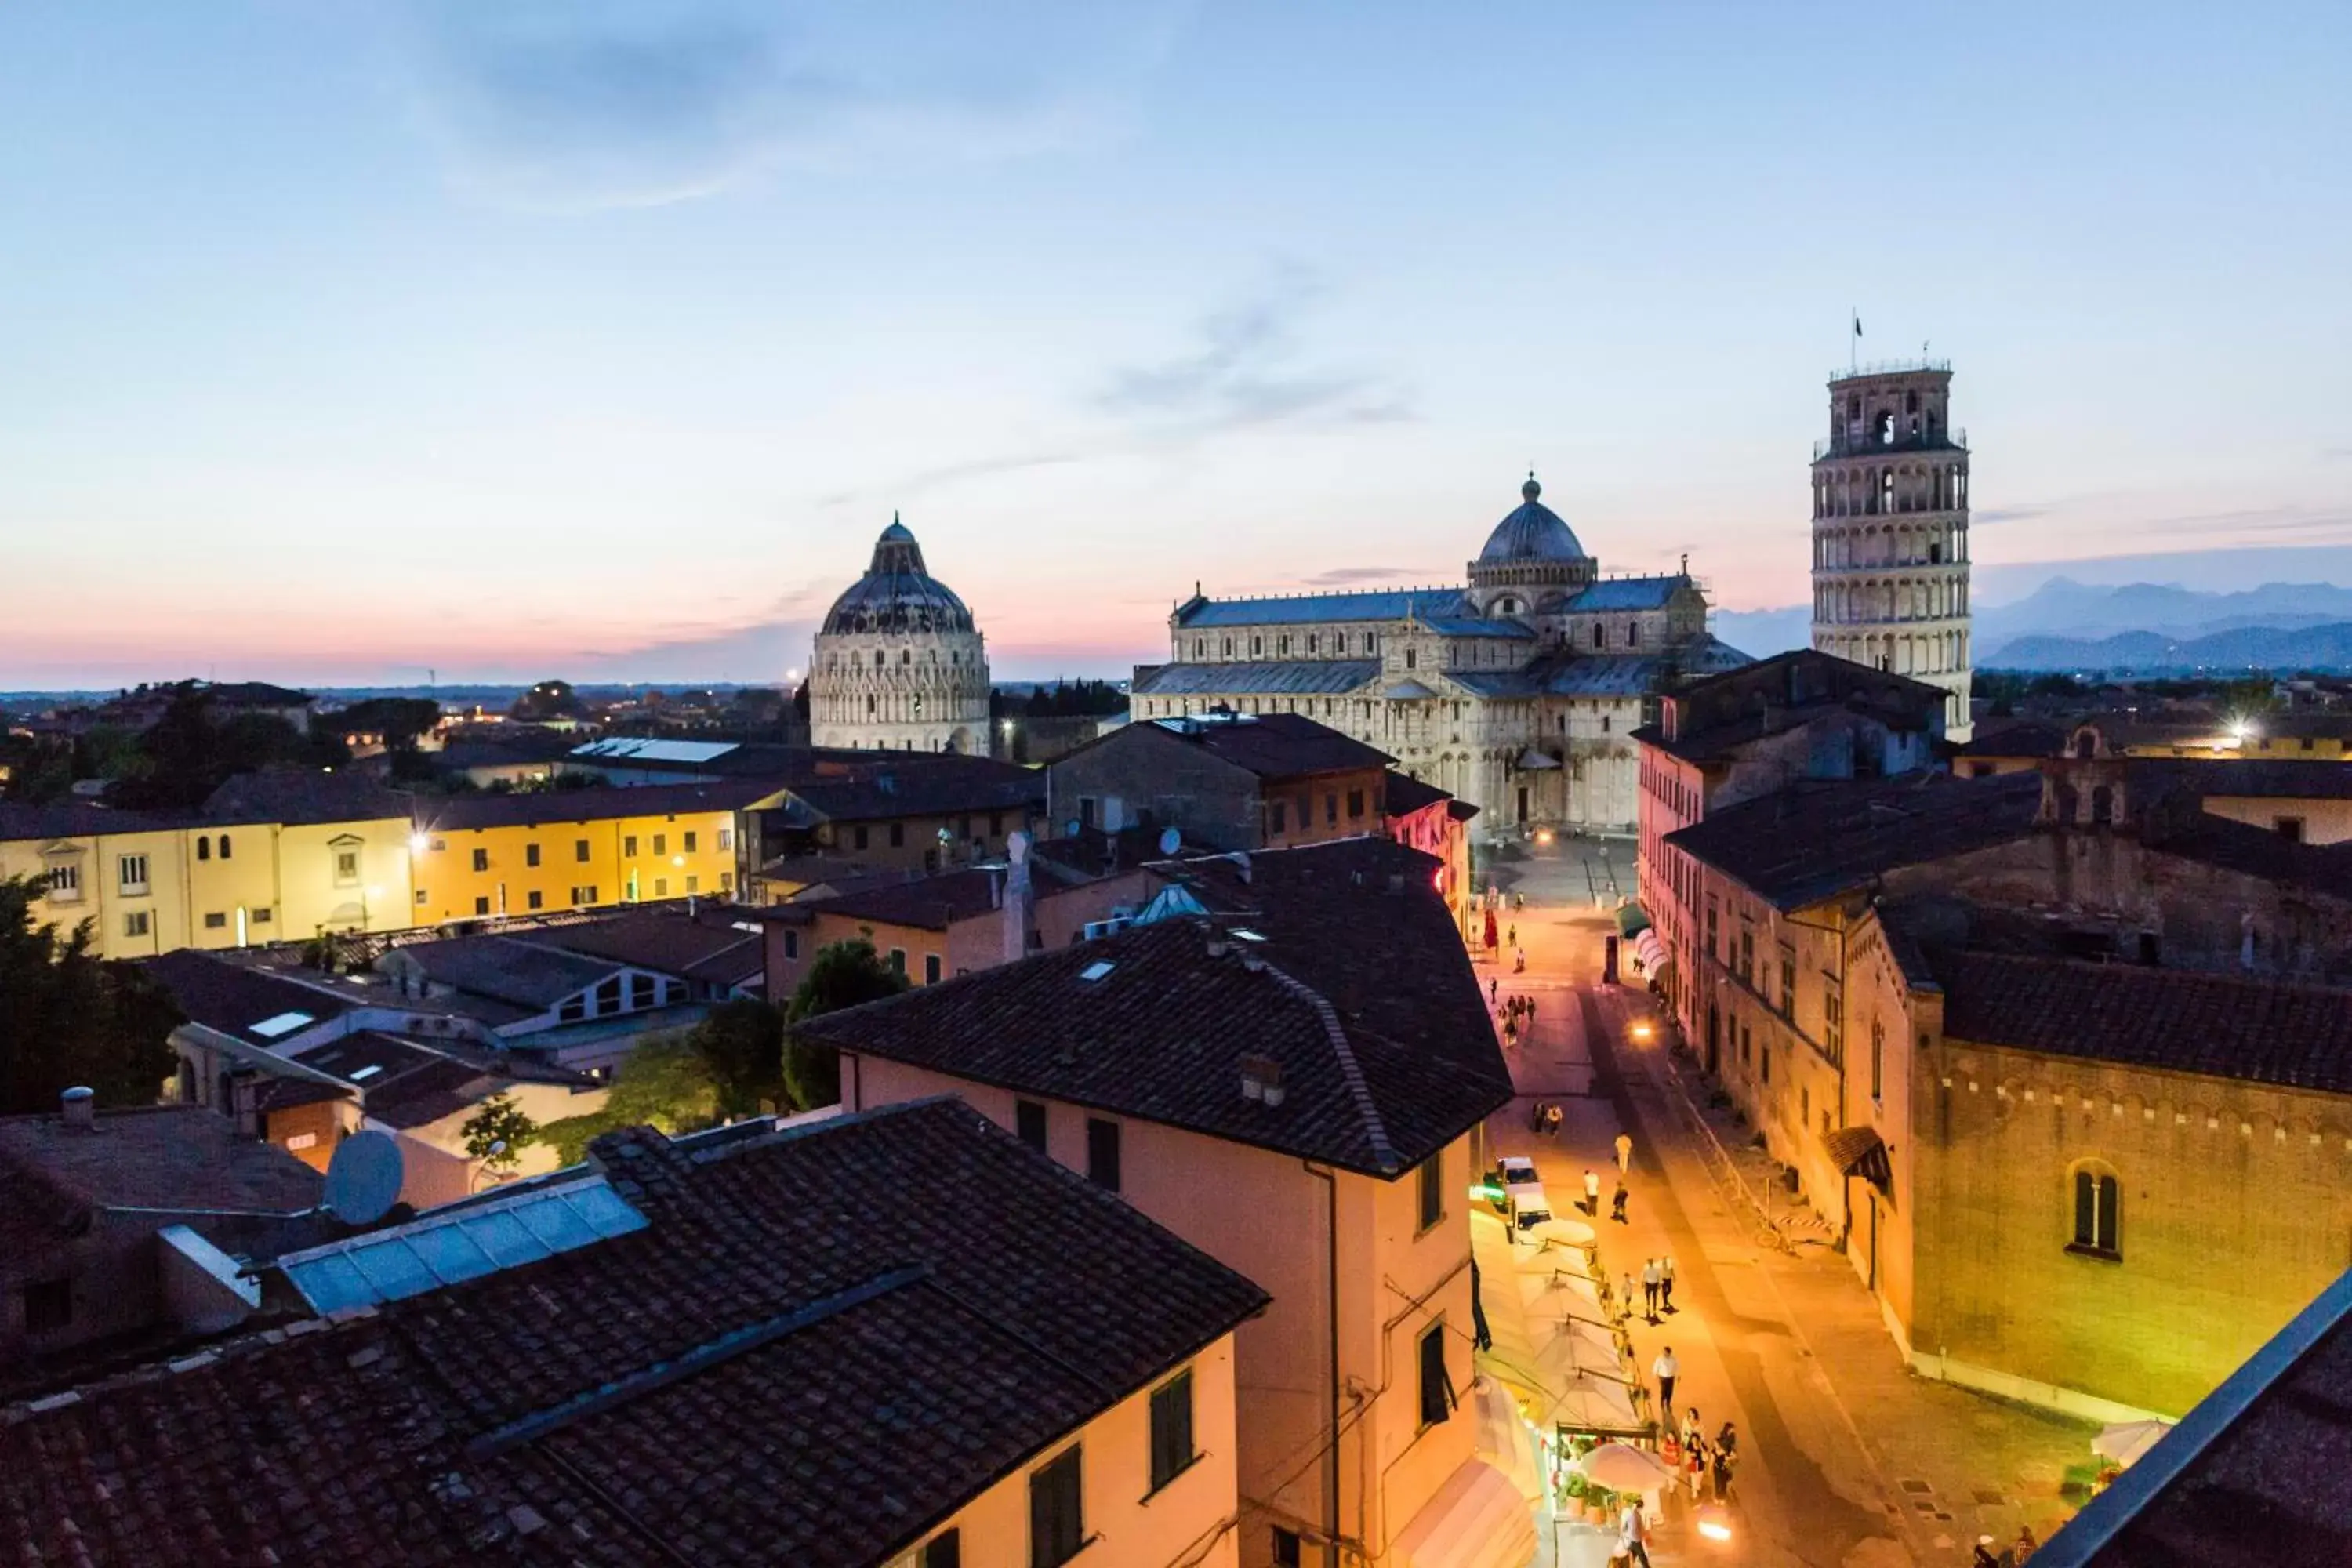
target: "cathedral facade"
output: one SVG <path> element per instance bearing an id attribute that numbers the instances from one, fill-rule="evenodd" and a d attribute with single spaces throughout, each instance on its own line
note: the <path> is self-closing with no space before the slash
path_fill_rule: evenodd
<path id="1" fill-rule="evenodd" d="M 1170 662 L 1136 669 L 1130 714 L 1145 719 L 1214 710 L 1302 713 L 1391 753 L 1402 770 L 1480 807 L 1486 833 L 1552 826 L 1591 831 L 1631 831 L 1637 816 L 1639 751 L 1630 735 L 1654 716 L 1657 698 L 1682 681 L 1749 662 L 1708 634 L 1706 595 L 1687 573 L 1605 578 L 1560 517 L 1540 503 L 1540 487 L 1529 477 L 1519 506 L 1495 526 L 1463 586 L 1227 599 L 1195 595 L 1171 612 Z"/>
<path id="2" fill-rule="evenodd" d="M 895 517 L 875 545 L 869 571 L 835 600 L 815 638 L 809 679 L 811 741 L 816 746 L 988 753 L 991 688 L 983 640 L 970 610 L 948 586 L 929 575 L 916 537 Z"/>

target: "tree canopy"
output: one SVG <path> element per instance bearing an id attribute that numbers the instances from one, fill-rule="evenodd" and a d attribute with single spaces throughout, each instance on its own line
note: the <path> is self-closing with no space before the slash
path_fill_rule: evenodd
<path id="1" fill-rule="evenodd" d="M 687 1030 L 647 1037 L 639 1042 L 619 1067 L 603 1111 L 550 1121 L 539 1127 L 539 1138 L 554 1145 L 560 1163 L 569 1164 L 583 1159 L 588 1142 L 605 1132 L 636 1125 L 650 1125 L 666 1133 L 694 1131 L 711 1126 L 719 1119 L 719 1092 L 709 1068 Z"/>
<path id="2" fill-rule="evenodd" d="M 175 1055 L 167 1037 L 184 1018 L 172 998 L 134 965 L 95 957 L 87 922 L 67 932 L 33 916 L 41 885 L 30 878 L 0 881 L 0 1115 L 54 1110 L 65 1088 L 89 1087 L 101 1106 L 151 1105 L 175 1067 Z"/>
<path id="3" fill-rule="evenodd" d="M 906 977 L 882 962 L 870 940 L 856 938 L 818 948 L 786 1008 L 785 1026 L 833 1011 L 895 995 L 908 987 Z M 783 1077 L 791 1100 L 799 1110 L 811 1110 L 839 1101 L 839 1055 L 832 1048 L 792 1037 L 788 1032 L 783 1062 Z"/>
<path id="4" fill-rule="evenodd" d="M 330 725 L 308 735 L 272 712 L 239 712 L 217 719 L 209 694 L 192 681 L 178 684 L 157 722 L 137 738 L 133 752 L 100 774 L 116 780 L 108 794 L 110 803 L 130 808 L 187 809 L 199 805 L 222 784 L 234 775 L 274 766 L 331 767 L 348 761 L 349 752 Z"/>

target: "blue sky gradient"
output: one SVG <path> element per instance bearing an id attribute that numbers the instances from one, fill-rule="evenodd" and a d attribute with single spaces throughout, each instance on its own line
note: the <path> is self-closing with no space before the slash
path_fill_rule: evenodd
<path id="1" fill-rule="evenodd" d="M 1001 674 L 1105 671 L 1157 653 L 1179 595 L 1454 580 L 1528 468 L 1607 568 L 1660 568 L 1685 551 L 1726 608 L 1791 604 L 1805 595 L 1807 456 L 1858 308 L 1864 355 L 1949 354 L 1975 457 L 1976 559 L 1991 568 L 2181 552 L 2352 545 L 2351 6 L 1988 4 L 1916 13 L 1804 5 L 956 5 L 122 3 L 34 0 L 0 9 L 0 573 L 19 589 L 0 626 L 0 688 L 209 674 L 342 682 L 623 673 L 777 680 L 897 508 L 982 620 Z"/>

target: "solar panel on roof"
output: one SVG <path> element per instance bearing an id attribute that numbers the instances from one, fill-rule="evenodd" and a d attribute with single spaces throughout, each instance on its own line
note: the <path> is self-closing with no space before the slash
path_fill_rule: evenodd
<path id="1" fill-rule="evenodd" d="M 279 1267 L 314 1310 L 319 1313 L 404 1299 L 642 1229 L 648 1222 L 597 1176 L 587 1180 L 525 1193 L 487 1207 L 461 1209 L 279 1259 Z"/>

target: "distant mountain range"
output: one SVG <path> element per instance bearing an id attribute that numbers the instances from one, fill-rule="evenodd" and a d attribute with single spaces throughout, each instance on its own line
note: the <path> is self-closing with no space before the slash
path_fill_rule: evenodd
<path id="1" fill-rule="evenodd" d="M 2055 575 L 2021 599 L 1980 609 L 1974 619 L 1978 667 L 2041 670 L 2103 669 L 2148 671 L 2203 668 L 2352 668 L 2352 590 L 2324 583 L 2275 583 L 2232 593 L 2202 592 L 2174 584 L 2095 585 Z M 1810 643 L 1810 607 L 1791 606 L 1760 611 L 1717 613 L 1715 635 L 1757 658 Z"/>

